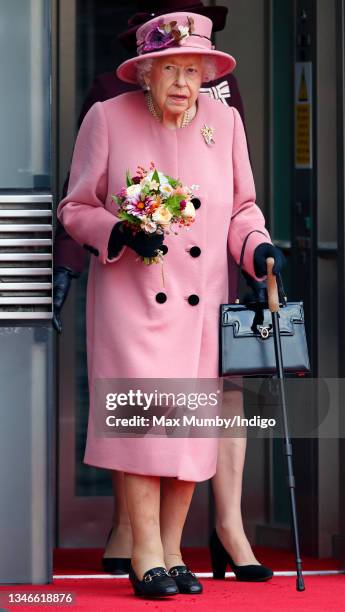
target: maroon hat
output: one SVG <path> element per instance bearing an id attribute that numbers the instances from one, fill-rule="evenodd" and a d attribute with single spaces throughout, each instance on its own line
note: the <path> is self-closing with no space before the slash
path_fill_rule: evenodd
<path id="1" fill-rule="evenodd" d="M 137 3 L 138 12 L 131 17 L 128 21 L 129 29 L 117 35 L 119 40 L 128 51 L 134 52 L 136 49 L 136 32 L 139 26 L 157 16 L 175 12 L 186 11 L 195 13 L 209 17 L 213 23 L 213 31 L 220 31 L 225 27 L 226 19 L 228 11 L 227 7 L 221 6 L 204 6 L 203 2 L 194 0 L 138 0 Z"/>

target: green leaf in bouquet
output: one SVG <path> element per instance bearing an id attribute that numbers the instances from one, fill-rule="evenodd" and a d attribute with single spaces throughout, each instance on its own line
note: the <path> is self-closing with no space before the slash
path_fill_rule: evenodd
<path id="1" fill-rule="evenodd" d="M 128 222 L 136 225 L 140 225 L 140 221 L 136 216 L 132 215 L 127 212 L 123 210 L 120 210 L 117 216 L 120 220 L 124 221 L 128 221 Z"/>
<path id="2" fill-rule="evenodd" d="M 114 202 L 119 206 L 121 205 L 121 198 L 117 197 L 119 196 L 113 195 L 111 197 Z"/>
<path id="3" fill-rule="evenodd" d="M 160 181 L 159 176 L 156 168 L 153 173 L 151 181 L 156 181 L 160 186 Z"/>
<path id="4" fill-rule="evenodd" d="M 165 205 L 166 207 L 174 216 L 177 215 L 179 216 L 181 214 L 180 203 L 184 198 L 179 195 L 172 195 L 166 200 Z"/>
<path id="5" fill-rule="evenodd" d="M 130 174 L 130 172 L 127 168 L 126 173 L 126 183 L 127 187 L 131 186 L 133 183 L 133 181 Z"/>
<path id="6" fill-rule="evenodd" d="M 141 188 L 141 195 L 144 194 L 142 195 L 147 196 L 149 195 L 151 191 L 149 185 L 147 184 L 145 185 Z"/>
<path id="7" fill-rule="evenodd" d="M 170 185 L 175 189 L 180 183 L 179 181 L 168 175 L 166 175 L 166 179 L 167 178 Z"/>

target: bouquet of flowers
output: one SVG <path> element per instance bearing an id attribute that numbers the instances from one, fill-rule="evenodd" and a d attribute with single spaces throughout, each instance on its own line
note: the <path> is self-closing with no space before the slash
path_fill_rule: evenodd
<path id="1" fill-rule="evenodd" d="M 139 165 L 135 176 L 131 176 L 128 169 L 126 173 L 126 184 L 117 195 L 111 196 L 119 208 L 117 216 L 122 221 L 134 232 L 141 230 L 149 234 L 156 232 L 166 234 L 172 233 L 177 234 L 177 227 L 188 227 L 195 221 L 195 209 L 192 201 L 193 191 L 199 187 L 195 184 L 190 187 L 183 185 L 180 181 L 162 173 L 156 169 L 152 161 L 149 171 Z M 159 250 L 156 257 L 141 257 L 142 261 L 147 264 L 163 262 L 163 252 Z"/>

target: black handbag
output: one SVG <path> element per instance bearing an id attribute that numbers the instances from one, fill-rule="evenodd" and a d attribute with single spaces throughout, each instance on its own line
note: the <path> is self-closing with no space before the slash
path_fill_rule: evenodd
<path id="1" fill-rule="evenodd" d="M 240 303 L 239 294 L 240 283 L 245 247 L 249 236 L 254 232 L 262 233 L 267 239 L 267 235 L 259 230 L 253 230 L 246 236 L 242 248 L 238 270 L 236 300 L 234 304 L 221 304 L 220 311 L 220 376 L 242 375 L 247 376 L 257 376 L 274 375 L 276 371 L 276 363 L 271 313 L 268 307 L 267 300 L 263 302 L 261 293 L 261 300 L 244 303 Z M 282 280 L 279 273 L 277 280 L 279 299 L 279 323 L 284 370 L 288 373 L 310 373 L 310 364 L 305 330 L 303 302 L 288 302 L 284 290 Z"/>

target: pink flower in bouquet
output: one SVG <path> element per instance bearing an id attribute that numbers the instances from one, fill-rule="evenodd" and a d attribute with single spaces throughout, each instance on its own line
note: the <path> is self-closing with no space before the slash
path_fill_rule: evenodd
<path id="1" fill-rule="evenodd" d="M 152 197 L 146 197 L 144 201 L 141 200 L 139 195 L 135 198 L 131 199 L 131 201 L 126 204 L 125 208 L 129 214 L 138 217 L 142 217 L 147 215 L 152 205 Z"/>
<path id="2" fill-rule="evenodd" d="M 124 187 L 117 193 L 117 197 L 121 198 L 125 198 L 126 196 L 126 187 Z"/>

